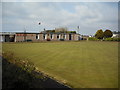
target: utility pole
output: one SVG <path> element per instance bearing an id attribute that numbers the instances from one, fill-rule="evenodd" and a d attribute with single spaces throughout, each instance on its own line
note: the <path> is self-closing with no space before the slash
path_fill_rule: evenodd
<path id="1" fill-rule="evenodd" d="M 44 27 L 44 32 L 46 30 Z"/>
<path id="2" fill-rule="evenodd" d="M 79 35 L 79 26 L 77 26 L 77 32 Z"/>
<path id="3" fill-rule="evenodd" d="M 81 39 L 80 32 L 79 33 L 80 28 L 81 27 L 77 26 L 77 32 L 79 36 L 78 35 L 78 40 L 80 40 Z"/>

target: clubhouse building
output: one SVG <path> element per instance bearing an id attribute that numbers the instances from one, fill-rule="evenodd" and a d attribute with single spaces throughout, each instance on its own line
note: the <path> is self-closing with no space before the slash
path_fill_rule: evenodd
<path id="1" fill-rule="evenodd" d="M 67 41 L 71 40 L 75 41 L 80 40 L 80 34 L 78 34 L 74 31 L 60 31 L 58 32 L 57 30 L 57 32 L 54 30 L 46 30 L 39 33 L 35 33 L 25 32 L 15 32 L 17 33 L 4 32 L 0 33 L 0 42 L 17 42 L 32 41 L 49 41 L 47 40 L 52 41 Z"/>

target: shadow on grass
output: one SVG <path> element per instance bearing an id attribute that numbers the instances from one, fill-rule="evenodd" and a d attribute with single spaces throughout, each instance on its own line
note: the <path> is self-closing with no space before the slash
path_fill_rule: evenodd
<path id="1" fill-rule="evenodd" d="M 54 80 L 48 77 L 43 75 L 42 73 L 35 71 L 35 69 L 32 65 L 33 64 L 24 64 L 24 66 L 21 60 L 21 63 L 18 59 L 19 63 L 13 63 L 17 61 L 16 60 L 12 60 L 14 61 L 11 60 L 15 58 L 13 58 L 10 60 L 3 58 L 2 59 L 2 89 L 11 88 L 39 88 L 43 89 L 48 88 L 61 88 L 72 89 L 68 87 L 62 84 L 61 84 Z M 22 68 L 21 66 L 22 64 Z M 32 66 L 32 68 L 30 67 Z"/>

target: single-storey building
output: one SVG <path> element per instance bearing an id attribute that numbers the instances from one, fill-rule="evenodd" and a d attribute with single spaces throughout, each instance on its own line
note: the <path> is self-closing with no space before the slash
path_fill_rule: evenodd
<path id="1" fill-rule="evenodd" d="M 120 37 L 120 34 L 113 34 L 112 38 L 116 38 Z"/>
<path id="2" fill-rule="evenodd" d="M 75 41 L 80 40 L 80 34 L 76 34 L 78 33 L 72 31 L 70 32 L 71 31 L 67 32 L 53 32 L 49 30 L 45 30 L 47 31 L 43 31 L 39 33 L 33 33 L 27 32 L 23 32 L 9 33 L 4 33 L 4 31 L 1 35 L 0 33 L 1 42 L 22 42 L 27 40 L 36 41 L 44 41 L 48 40 L 55 41 L 64 40 L 65 41 L 74 40 Z"/>
<path id="3" fill-rule="evenodd" d="M 112 38 L 120 38 L 120 31 L 113 31 L 113 35 Z"/>

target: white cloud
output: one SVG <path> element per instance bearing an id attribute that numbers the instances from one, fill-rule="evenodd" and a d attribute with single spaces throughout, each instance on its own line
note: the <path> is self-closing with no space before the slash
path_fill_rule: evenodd
<path id="1" fill-rule="evenodd" d="M 1 0 L 4 2 L 118 2 L 120 0 Z"/>
<path id="2" fill-rule="evenodd" d="M 116 9 L 107 4 L 101 3 L 71 3 L 72 6 L 74 11 L 70 11 L 72 10 L 68 8 L 66 9 L 63 8 L 62 3 L 3 3 L 3 30 L 8 31 L 23 31 L 24 27 L 26 27 L 28 31 L 39 31 L 44 29 L 42 28 L 50 29 L 54 29 L 54 28 L 62 26 L 63 27 L 67 27 L 71 30 L 73 30 L 77 29 L 77 26 L 80 25 L 80 29 L 82 34 L 94 34 L 98 29 L 102 28 L 104 29 L 109 28 L 113 30 L 116 30 L 117 28 L 117 18 L 118 20 L 117 13 L 118 13 Z M 38 22 L 40 22 L 43 24 L 39 25 L 38 26 Z"/>

